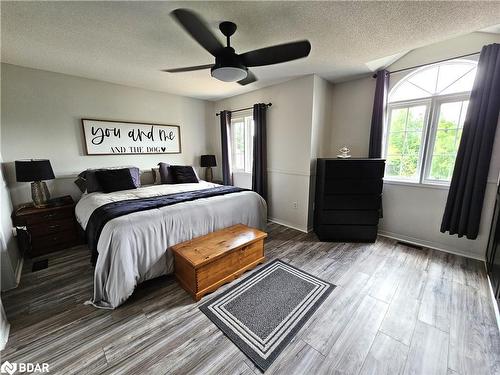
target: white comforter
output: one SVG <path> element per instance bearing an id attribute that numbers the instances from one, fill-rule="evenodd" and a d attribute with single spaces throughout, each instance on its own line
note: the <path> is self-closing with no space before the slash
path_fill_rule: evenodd
<path id="1" fill-rule="evenodd" d="M 91 303 L 97 307 L 106 308 L 115 308 L 124 302 L 133 292 L 138 283 L 173 271 L 173 261 L 171 253 L 168 248 L 176 244 L 235 224 L 242 223 L 255 228 L 265 229 L 267 213 L 266 203 L 257 193 L 246 191 L 180 203 L 160 208 L 133 213 L 110 220 L 104 227 L 99 238 L 97 249 L 99 254 L 94 274 L 94 297 Z M 194 184 L 155 185 L 107 194 L 101 193 L 84 194 L 76 206 L 76 218 L 84 230 L 92 213 L 97 208 L 105 204 L 116 201 L 170 194 L 187 191 L 199 190 L 217 186 L 216 184 L 201 181 Z"/>

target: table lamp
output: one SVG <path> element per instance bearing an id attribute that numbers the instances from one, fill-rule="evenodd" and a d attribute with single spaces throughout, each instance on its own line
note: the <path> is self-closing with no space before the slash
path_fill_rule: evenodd
<path id="1" fill-rule="evenodd" d="M 216 167 L 216 160 L 215 155 L 201 155 L 201 161 L 200 163 L 201 167 L 206 167 L 205 176 L 205 180 L 212 183 L 213 177 L 212 167 Z"/>
<path id="2" fill-rule="evenodd" d="M 31 186 L 32 198 L 34 206 L 38 208 L 46 207 L 50 198 L 50 194 L 46 184 L 43 180 L 55 179 L 55 177 L 49 160 L 45 159 L 41 159 L 37 160 L 33 159 L 27 160 L 15 160 L 16 180 L 19 182 L 31 182 Z"/>

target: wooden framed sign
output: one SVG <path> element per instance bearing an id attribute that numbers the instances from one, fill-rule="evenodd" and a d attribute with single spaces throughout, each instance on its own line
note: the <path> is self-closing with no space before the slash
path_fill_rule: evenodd
<path id="1" fill-rule="evenodd" d="M 171 125 L 133 122 L 91 119 L 82 119 L 82 123 L 86 150 L 87 155 L 139 154 L 158 154 L 163 153 L 168 154 L 181 153 L 180 127 L 177 125 Z"/>

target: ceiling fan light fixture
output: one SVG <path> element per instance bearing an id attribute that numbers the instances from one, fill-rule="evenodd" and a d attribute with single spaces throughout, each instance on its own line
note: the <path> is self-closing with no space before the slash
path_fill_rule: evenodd
<path id="1" fill-rule="evenodd" d="M 192 38 L 196 40 L 199 44 L 215 58 L 215 64 L 210 64 L 162 70 L 171 73 L 178 73 L 206 69 L 210 68 L 212 77 L 224 82 L 236 82 L 243 86 L 256 82 L 257 78 L 248 68 L 282 63 L 306 57 L 310 54 L 311 47 L 310 41 L 305 40 L 285 43 L 249 51 L 242 54 L 237 54 L 231 44 L 230 38 L 237 31 L 237 25 L 229 21 L 224 21 L 219 24 L 219 29 L 226 38 L 226 47 L 215 37 L 210 29 L 200 16 L 188 9 L 179 8 L 172 11 L 172 15 Z"/>
<path id="2" fill-rule="evenodd" d="M 247 70 L 239 67 L 214 67 L 211 72 L 211 76 L 221 81 L 228 82 L 235 82 L 243 79 L 247 77 Z"/>

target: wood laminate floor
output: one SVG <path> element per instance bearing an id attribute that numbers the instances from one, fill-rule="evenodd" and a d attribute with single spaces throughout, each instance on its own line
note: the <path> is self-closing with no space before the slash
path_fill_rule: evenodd
<path id="1" fill-rule="evenodd" d="M 330 243 L 319 242 L 314 234 L 306 234 L 271 223 L 265 247 L 268 260 L 279 258 L 338 286 L 269 369 L 265 374 L 452 374 L 467 375 L 500 374 L 500 339 L 483 264 L 477 261 L 436 251 L 407 247 L 382 237 L 374 244 Z M 49 255 L 49 268 L 31 273 L 31 262 L 27 260 L 19 288 L 2 294 L 2 300 L 11 324 L 11 333 L 7 348 L 1 353 L 2 361 L 21 362 L 46 362 L 50 364 L 50 373 L 75 374 L 260 374 L 249 359 L 198 309 L 198 305 L 176 283 L 172 277 L 164 277 L 142 284 L 126 303 L 114 311 L 100 310 L 82 303 L 91 297 L 93 282 L 88 250 L 83 246 Z"/>

